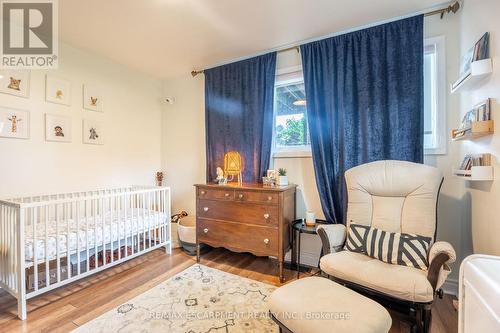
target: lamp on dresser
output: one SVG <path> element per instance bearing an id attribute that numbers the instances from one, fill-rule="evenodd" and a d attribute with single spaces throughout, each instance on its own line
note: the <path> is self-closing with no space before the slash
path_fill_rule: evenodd
<path id="1" fill-rule="evenodd" d="M 295 220 L 295 197 L 296 185 L 292 185 L 277 187 L 270 187 L 256 184 L 229 185 L 196 184 L 197 235 L 196 239 L 197 251 L 197 261 L 200 262 L 200 244 L 207 244 L 214 247 L 222 247 L 235 252 L 248 252 L 258 256 L 268 256 L 277 257 L 279 264 L 279 276 L 280 282 L 284 282 L 283 267 L 285 254 L 290 248 L 290 223 Z"/>

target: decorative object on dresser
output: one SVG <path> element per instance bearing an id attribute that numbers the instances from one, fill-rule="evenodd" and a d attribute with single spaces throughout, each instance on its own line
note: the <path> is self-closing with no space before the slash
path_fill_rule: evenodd
<path id="1" fill-rule="evenodd" d="M 290 247 L 290 224 L 295 218 L 295 197 L 296 185 L 291 185 L 280 187 L 266 187 L 261 184 L 252 183 L 239 186 L 207 184 L 196 184 L 197 226 L 197 261 L 200 257 L 199 251 L 201 243 L 216 247 L 223 247 L 236 252 L 249 252 L 258 256 L 270 256 L 277 257 L 279 262 L 279 275 L 280 281 L 284 281 L 283 272 L 284 257 L 286 252 Z"/>
<path id="2" fill-rule="evenodd" d="M 277 185 L 281 186 L 285 186 L 288 185 L 288 180 L 287 173 L 286 169 L 282 168 L 279 168 L 278 173 L 278 180 Z"/>
<path id="3" fill-rule="evenodd" d="M 242 184 L 242 172 L 243 168 L 241 155 L 236 151 L 229 151 L 224 156 L 224 175 L 227 181 L 231 181 L 235 178 L 232 177 L 237 176 L 238 178 L 238 184 Z M 219 178 L 219 174 L 216 176 Z"/>

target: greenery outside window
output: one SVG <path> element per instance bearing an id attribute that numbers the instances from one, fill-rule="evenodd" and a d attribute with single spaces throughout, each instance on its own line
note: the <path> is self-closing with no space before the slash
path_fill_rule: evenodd
<path id="1" fill-rule="evenodd" d="M 309 131 L 307 123 L 307 116 L 305 90 L 302 71 L 300 67 L 296 67 L 282 71 L 277 74 L 275 88 L 274 127 L 274 157 L 307 157 L 311 156 L 311 151 L 309 135 Z"/>

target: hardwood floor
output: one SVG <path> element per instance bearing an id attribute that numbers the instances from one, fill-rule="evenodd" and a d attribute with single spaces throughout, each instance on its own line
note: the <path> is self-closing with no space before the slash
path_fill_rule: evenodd
<path id="1" fill-rule="evenodd" d="M 195 258 L 187 255 L 177 249 L 169 256 L 161 250 L 157 250 L 102 272 L 35 298 L 28 302 L 28 319 L 24 322 L 17 319 L 16 314 L 17 305 L 16 300 L 0 289 L 0 332 L 68 332 L 153 287 L 195 263 Z M 207 266 L 252 279 L 279 286 L 277 262 L 266 258 L 255 257 L 249 254 L 241 254 L 233 253 L 223 249 L 215 249 L 202 256 L 201 263 Z M 457 314 L 453 307 L 451 297 L 447 296 L 443 300 L 438 299 L 433 309 L 432 333 L 457 332 Z M 409 325 L 400 319 L 397 314 L 390 313 L 393 317 L 393 323 L 390 333 L 409 332 Z M 285 278 L 288 283 L 297 277 L 295 271 L 285 270 Z"/>

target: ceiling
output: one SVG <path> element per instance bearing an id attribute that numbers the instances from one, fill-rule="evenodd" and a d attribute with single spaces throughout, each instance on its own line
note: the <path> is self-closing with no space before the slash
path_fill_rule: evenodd
<path id="1" fill-rule="evenodd" d="M 297 42 L 364 25 L 424 10 L 446 2 L 441 0 L 235 0 L 63 0 L 59 2 L 60 12 L 59 28 L 61 40 L 69 44 L 107 57 L 117 62 L 159 78 L 166 78 L 186 74 L 195 69 L 200 69 Z"/>

